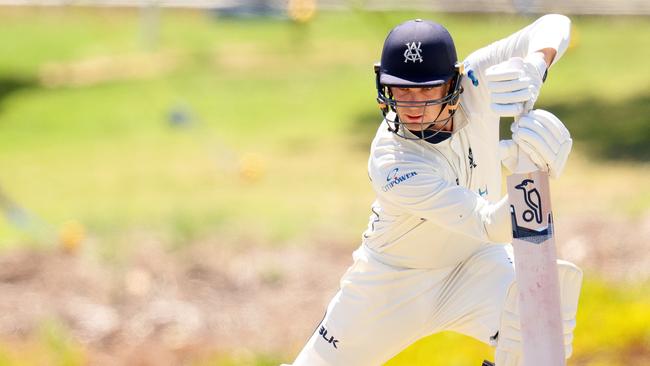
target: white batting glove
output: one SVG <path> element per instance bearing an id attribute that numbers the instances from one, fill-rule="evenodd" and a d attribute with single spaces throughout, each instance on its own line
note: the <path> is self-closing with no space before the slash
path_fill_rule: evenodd
<path id="1" fill-rule="evenodd" d="M 533 108 L 535 102 L 538 98 L 544 75 L 546 73 L 547 67 L 543 54 L 539 52 L 535 52 L 524 59 L 517 57 L 513 57 L 506 61 L 490 67 L 486 71 L 487 87 L 491 97 L 491 107 L 494 112 L 502 117 L 513 117 Z"/>
<path id="2" fill-rule="evenodd" d="M 572 140 L 569 132 L 562 122 L 555 116 L 549 112 L 544 110 L 538 109 L 522 115 L 516 122 L 511 125 L 512 138 L 521 151 L 525 152 L 530 158 L 541 170 L 548 171 L 550 177 L 557 178 L 561 175 L 572 147 Z"/>
<path id="3" fill-rule="evenodd" d="M 499 143 L 499 153 L 501 162 L 505 168 L 513 174 L 523 174 L 532 172 L 540 169 L 524 151 L 512 140 L 501 140 Z"/>

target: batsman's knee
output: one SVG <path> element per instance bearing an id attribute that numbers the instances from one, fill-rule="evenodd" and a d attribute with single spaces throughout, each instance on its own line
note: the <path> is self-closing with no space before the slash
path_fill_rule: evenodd
<path id="1" fill-rule="evenodd" d="M 495 359 L 497 366 L 520 366 L 523 361 L 522 354 L 521 331 L 519 319 L 519 311 L 518 290 L 516 282 L 513 282 L 507 292 L 505 301 L 501 316 L 500 325 L 497 341 Z M 561 310 L 563 325 L 565 355 L 568 359 L 572 353 L 573 332 L 575 328 L 578 304 L 583 274 L 579 267 L 569 261 L 558 260 L 557 263 L 560 292 Z"/>

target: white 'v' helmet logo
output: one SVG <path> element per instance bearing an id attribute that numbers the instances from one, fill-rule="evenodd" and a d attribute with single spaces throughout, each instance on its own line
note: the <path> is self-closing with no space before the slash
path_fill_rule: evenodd
<path id="1" fill-rule="evenodd" d="M 416 61 L 423 62 L 423 58 L 422 58 L 420 46 L 421 46 L 421 42 L 411 42 L 406 44 L 407 47 L 404 53 L 405 61 L 403 62 L 408 63 L 406 62 L 411 61 L 415 63 Z"/>

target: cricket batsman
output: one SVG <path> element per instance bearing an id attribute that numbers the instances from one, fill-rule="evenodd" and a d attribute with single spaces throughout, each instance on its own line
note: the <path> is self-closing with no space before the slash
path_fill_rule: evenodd
<path id="1" fill-rule="evenodd" d="M 570 19 L 561 15 L 546 15 L 512 35 L 473 52 L 463 61 L 458 60 L 454 43 L 448 31 L 436 22 L 418 19 L 407 21 L 392 29 L 385 40 L 380 63 L 375 65 L 377 100 L 384 116 L 372 143 L 368 165 L 369 176 L 376 195 L 367 229 L 363 234 L 361 246 L 353 253 L 354 262 L 341 279 L 339 291 L 330 302 L 324 317 L 294 362 L 292 366 L 350 366 L 381 365 L 420 338 L 442 331 L 452 331 L 467 335 L 495 347 L 496 366 L 519 366 L 523 363 L 517 289 L 513 262 L 511 221 L 507 196 L 502 196 L 502 164 L 510 174 L 544 170 L 554 179 L 561 175 L 572 145 L 569 132 L 558 118 L 549 112 L 532 109 L 551 66 L 559 60 L 567 48 L 570 35 Z M 570 357 L 582 273 L 574 264 L 558 260 L 558 268 L 565 355 Z M 504 116 L 517 117 L 511 127 L 512 139 L 499 141 L 499 119 Z"/>

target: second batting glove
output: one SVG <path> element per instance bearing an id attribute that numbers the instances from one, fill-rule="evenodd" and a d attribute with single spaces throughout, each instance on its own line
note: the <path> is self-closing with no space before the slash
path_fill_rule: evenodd
<path id="1" fill-rule="evenodd" d="M 548 171 L 550 177 L 557 178 L 561 175 L 571 150 L 572 146 L 572 140 L 569 132 L 562 122 L 558 118 L 548 111 L 537 109 L 523 115 L 511 126 L 512 138 L 521 151 L 525 152 L 536 165 L 542 170 Z"/>

